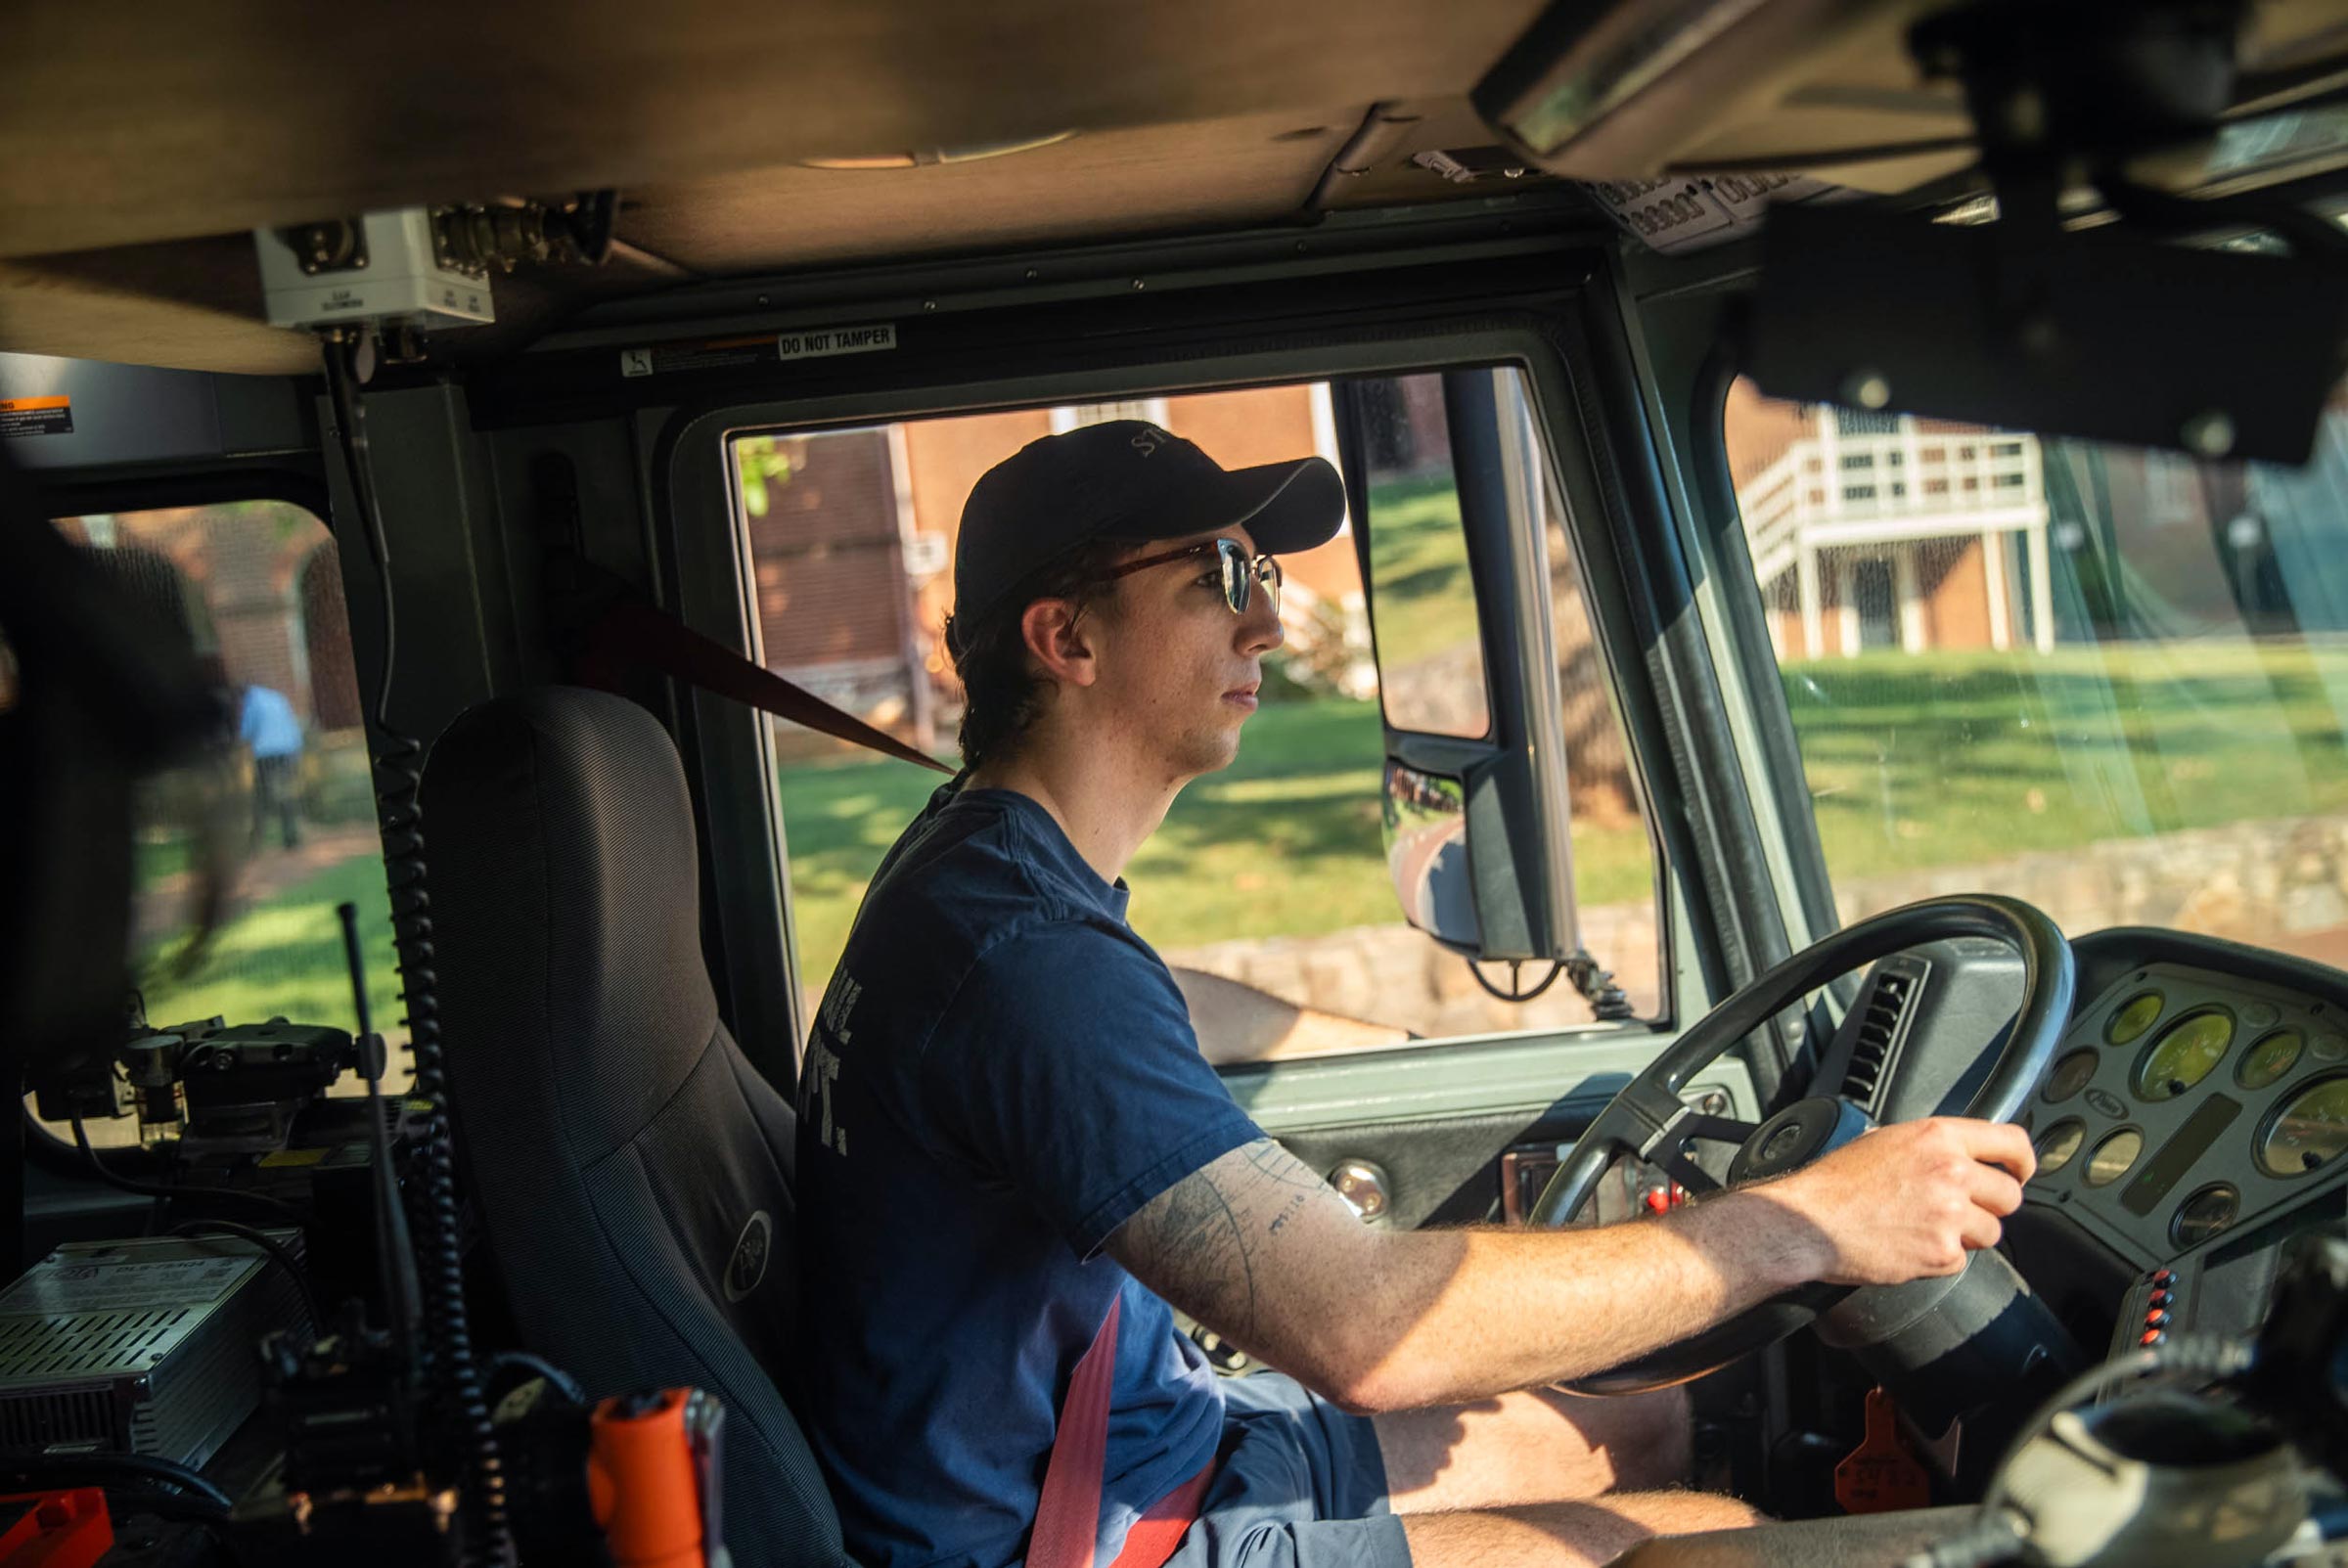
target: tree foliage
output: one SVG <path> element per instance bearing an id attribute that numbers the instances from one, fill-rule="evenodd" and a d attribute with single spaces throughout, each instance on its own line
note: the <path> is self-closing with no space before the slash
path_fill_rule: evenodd
<path id="1" fill-rule="evenodd" d="M 796 438 L 765 434 L 738 437 L 733 444 L 740 485 L 747 515 L 762 519 L 770 509 L 773 488 L 789 483 L 796 468 L 803 463 L 803 441 Z"/>

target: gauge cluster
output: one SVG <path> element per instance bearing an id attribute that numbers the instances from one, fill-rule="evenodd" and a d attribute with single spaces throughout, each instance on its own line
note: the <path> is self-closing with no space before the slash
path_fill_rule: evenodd
<path id="1" fill-rule="evenodd" d="M 2026 1116 L 2040 1164 L 2028 1192 L 2033 1201 L 2055 1206 L 2141 1260 L 2163 1260 L 2193 1250 L 2332 1185 L 2348 1168 L 2348 1014 L 2284 989 L 2175 964 L 2155 963 L 2131 971 L 2080 1008 Z"/>

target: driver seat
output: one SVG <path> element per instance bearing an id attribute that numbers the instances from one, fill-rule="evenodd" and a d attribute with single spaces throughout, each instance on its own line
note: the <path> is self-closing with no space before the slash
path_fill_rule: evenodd
<path id="1" fill-rule="evenodd" d="M 714 1393 L 724 1406 L 722 1533 L 743 1568 L 850 1568 L 835 1511 L 805 1438 L 781 1394 L 794 1316 L 792 1108 L 750 1066 L 721 1021 L 700 945 L 698 846 L 686 783 L 671 739 L 647 711 L 613 694 L 560 687 L 482 702 L 454 720 L 431 749 L 422 791 L 449 1092 L 464 1174 L 523 1344 L 574 1374 L 592 1397 L 689 1384 Z"/>

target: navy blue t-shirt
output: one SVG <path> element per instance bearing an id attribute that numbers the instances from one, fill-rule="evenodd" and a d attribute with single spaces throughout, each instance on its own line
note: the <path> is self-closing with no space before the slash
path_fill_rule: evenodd
<path id="1" fill-rule="evenodd" d="M 1016 792 L 946 786 L 898 841 L 872 882 L 813 1031 L 798 1092 L 798 1393 L 811 1443 L 832 1486 L 851 1553 L 869 1568 L 999 1568 L 1022 1558 L 1069 1374 L 1119 1294 L 1122 1298 L 1099 1545 L 1113 1548 L 1135 1516 L 1209 1461 L 1221 1435 L 1224 1406 L 1212 1373 L 1160 1300 L 1099 1249 L 1139 1207 L 1218 1156 L 1261 1136 L 1200 1055 L 1182 996 L 1163 963 L 1125 923 L 1126 889 L 1102 881 L 1041 806 Z"/>

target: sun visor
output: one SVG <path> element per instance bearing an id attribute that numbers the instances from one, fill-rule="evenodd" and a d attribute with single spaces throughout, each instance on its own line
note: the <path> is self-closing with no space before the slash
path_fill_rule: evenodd
<path id="1" fill-rule="evenodd" d="M 1763 230 L 1761 280 L 1742 367 L 1770 396 L 2183 450 L 2197 456 L 2305 463 L 2348 340 L 2348 271 L 2337 262 L 2175 246 L 2103 230 L 2022 239 L 1997 224 L 1964 228 L 1848 207 L 1777 207 Z"/>

